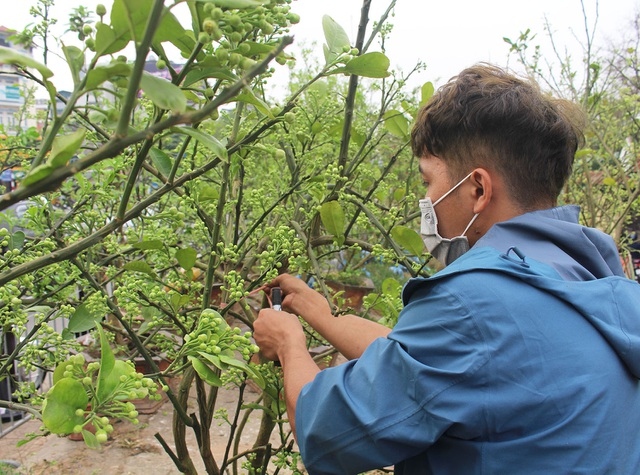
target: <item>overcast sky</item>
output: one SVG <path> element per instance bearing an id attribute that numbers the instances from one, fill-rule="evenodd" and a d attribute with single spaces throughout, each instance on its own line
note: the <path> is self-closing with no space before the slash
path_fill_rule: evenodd
<path id="1" fill-rule="evenodd" d="M 479 61 L 487 61 L 506 66 L 508 47 L 502 37 L 516 39 L 520 33 L 528 28 L 537 33 L 542 43 L 545 33 L 543 28 L 545 16 L 555 33 L 558 44 L 580 57 L 579 40 L 585 42 L 584 22 L 580 0 L 398 0 L 392 22 L 395 26 L 386 48 L 393 67 L 409 71 L 419 59 L 427 64 L 427 70 L 413 81 L 417 85 L 429 80 L 439 84 L 467 66 Z M 293 0 L 292 10 L 301 16 L 301 22 L 292 29 L 297 44 L 318 41 L 318 55 L 321 56 L 321 45 L 324 40 L 321 23 L 322 15 L 328 14 L 341 24 L 354 43 L 362 4 L 361 0 Z M 602 46 L 625 30 L 630 31 L 632 17 L 640 8 L 640 0 L 600 0 L 598 7 L 599 14 L 596 43 Z M 19 30 L 34 20 L 28 10 L 37 0 L 0 0 L 4 7 L 0 20 L 1 25 Z M 59 22 L 54 31 L 60 36 L 67 26 L 69 13 L 73 7 L 82 4 L 94 10 L 97 3 L 104 3 L 110 11 L 111 0 L 56 0 L 53 15 Z M 59 89 L 70 88 L 70 81 L 62 64 L 50 63 L 56 75 L 54 81 Z M 389 3 L 385 0 L 372 0 L 370 21 L 378 19 Z M 583 0 L 591 26 L 596 17 L 596 0 Z M 71 34 L 66 41 L 72 45 L 75 39 Z M 41 53 L 35 52 L 35 57 L 41 60 Z"/>

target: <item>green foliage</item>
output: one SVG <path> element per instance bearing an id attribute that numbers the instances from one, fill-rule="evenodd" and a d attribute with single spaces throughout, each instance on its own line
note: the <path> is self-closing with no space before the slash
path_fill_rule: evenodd
<path id="1" fill-rule="evenodd" d="M 543 67 L 541 60 L 541 46 L 533 42 L 538 37 L 529 30 L 523 31 L 516 40 L 504 39 L 517 59 L 538 82 L 545 85 L 554 94 L 581 104 L 587 116 L 584 148 L 576 154 L 573 175 L 562 198 L 565 202 L 581 204 L 581 220 L 588 225 L 610 233 L 622 249 L 629 231 L 639 230 L 637 214 L 640 203 L 640 171 L 637 158 L 639 133 L 638 122 L 640 90 L 633 78 L 639 72 L 636 48 L 638 33 L 637 27 L 632 38 L 622 38 L 606 50 L 597 50 L 594 45 L 595 31 L 587 31 L 583 43 L 584 57 L 578 59 L 561 56 L 556 48 L 555 64 L 547 60 L 548 67 Z"/>
<path id="2" fill-rule="evenodd" d="M 282 447 L 274 450 L 272 462 L 293 467 L 300 461 L 288 448 L 292 436 L 285 422 L 280 371 L 271 364 L 256 364 L 250 329 L 263 300 L 261 287 L 283 271 L 314 279 L 330 301 L 334 294 L 323 282 L 329 270 L 360 276 L 370 271 L 380 283 L 371 304 L 361 310 L 363 316 L 390 324 L 397 315 L 400 291 L 388 280 L 403 281 L 410 275 L 427 274 L 426 256 L 410 230 L 417 215 L 419 179 L 408 145 L 409 128 L 419 101 L 401 88 L 407 78 L 389 70 L 389 60 L 381 51 L 367 51 L 364 42 L 352 45 L 344 30 L 331 18 L 324 18 L 326 63 L 320 65 L 303 55 L 300 66 L 286 48 L 292 39 L 286 35 L 299 18 L 288 1 L 217 0 L 188 2 L 191 24 L 184 26 L 162 1 L 116 0 L 95 10 L 101 21 L 92 24 L 90 11 L 73 11 L 70 32 L 83 43 L 63 48 L 75 85 L 63 108 L 52 108 L 43 137 L 28 134 L 0 139 L 7 148 L 28 147 L 24 154 L 13 153 L 4 163 L 23 172 L 16 189 L 4 195 L 0 208 L 5 211 L 9 229 L 0 231 L 0 241 L 7 249 L 0 259 L 0 318 L 25 340 L 0 369 L 5 373 L 13 362 L 55 370 L 55 386 L 42 398 L 24 388 L 24 401 L 31 401 L 51 433 L 81 432 L 88 446 L 96 447 L 108 437 L 113 417 L 136 419 L 130 400 L 143 396 L 156 398 L 159 383 L 175 409 L 173 458 L 187 474 L 195 471 L 184 437 L 197 416 L 198 427 L 208 428 L 217 413 L 210 404 L 220 386 L 255 384 L 263 391 L 260 404 L 239 400 L 238 411 L 261 411 L 266 426 L 278 427 Z M 18 66 L 23 76 L 46 86 L 53 102 L 58 92 L 47 65 L 0 49 L 0 61 Z M 277 65 L 290 65 L 292 77 L 285 96 L 275 99 L 264 93 Z M 151 375 L 139 376 L 127 361 L 141 357 L 148 362 L 159 356 L 171 362 L 167 368 L 151 367 Z M 204 462 L 211 465 L 207 430 L 193 429 Z M 99 349 L 79 346 L 74 333 L 88 331 L 99 336 Z M 164 66 L 162 79 L 143 72 L 150 53 Z M 198 416 L 189 415 L 185 397 L 196 387 Z M 168 59 L 165 49 L 176 47 L 184 59 L 179 68 Z M 14 216 L 9 206 L 25 202 L 30 205 L 22 217 Z M 48 323 L 67 318 L 69 328 L 58 334 Z M 221 472 L 236 461 L 232 452 L 225 460 L 215 461 Z M 248 465 L 259 464 L 260 451 L 243 457 Z M 174 376 L 181 381 L 177 392 L 165 382 Z M 28 316 L 34 316 L 38 328 L 29 334 Z M 99 358 L 87 364 L 72 352 Z M 135 45 L 135 56 L 129 59 L 121 54 Z M 265 446 L 271 434 L 267 433 L 254 445 Z M 407 272 L 394 278 L 396 268 Z"/>

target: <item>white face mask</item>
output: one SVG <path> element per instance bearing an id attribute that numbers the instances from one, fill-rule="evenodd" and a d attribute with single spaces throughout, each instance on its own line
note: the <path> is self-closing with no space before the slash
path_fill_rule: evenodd
<path id="1" fill-rule="evenodd" d="M 450 239 L 444 238 L 438 233 L 438 221 L 434 207 L 455 190 L 474 173 L 472 171 L 433 204 L 430 198 L 420 199 L 419 204 L 421 211 L 421 236 L 426 247 L 430 254 L 445 266 L 446 266 L 468 251 L 470 247 L 466 234 L 469 229 L 480 213 L 475 214 L 461 235 Z"/>

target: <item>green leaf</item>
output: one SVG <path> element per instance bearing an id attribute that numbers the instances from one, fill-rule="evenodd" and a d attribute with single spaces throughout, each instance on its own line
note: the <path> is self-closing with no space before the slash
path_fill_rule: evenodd
<path id="1" fill-rule="evenodd" d="M 219 188 L 211 185 L 204 184 L 200 186 L 198 196 L 198 202 L 202 203 L 208 201 L 217 201 L 219 198 Z"/>
<path id="2" fill-rule="evenodd" d="M 232 73 L 229 69 L 222 68 L 218 65 L 209 67 L 204 67 L 200 64 L 198 64 L 188 72 L 183 83 L 183 87 L 187 87 L 197 82 L 207 78 L 212 78 L 226 80 L 230 82 L 234 82 L 238 80 L 238 77 Z M 212 60 L 216 58 L 213 56 Z"/>
<path id="3" fill-rule="evenodd" d="M 391 232 L 392 238 L 396 241 L 398 245 L 412 254 L 412 255 L 419 256 L 424 253 L 424 244 L 420 235 L 412 229 L 405 226 L 398 225 L 393 228 Z"/>
<path id="4" fill-rule="evenodd" d="M 427 82 L 422 86 L 421 91 L 421 100 L 419 106 L 421 107 L 426 104 L 433 95 L 435 91 L 435 90 L 434 86 L 432 82 Z"/>
<path id="5" fill-rule="evenodd" d="M 205 2 L 212 1 L 216 5 L 222 8 L 229 9 L 243 9 L 260 6 L 264 3 L 263 1 L 249 0 L 195 0 L 201 2 Z"/>
<path id="6" fill-rule="evenodd" d="M 165 79 L 157 77 L 145 72 L 141 77 L 140 87 L 156 106 L 162 109 L 169 110 L 173 112 L 185 112 L 187 105 L 186 97 L 180 88 L 169 81 Z"/>
<path id="7" fill-rule="evenodd" d="M 389 70 L 390 62 L 386 55 L 380 52 L 372 52 L 370 53 L 366 53 L 351 60 L 344 66 L 344 70 L 350 74 L 371 78 L 384 78 L 390 75 Z"/>
<path id="8" fill-rule="evenodd" d="M 202 132 L 196 129 L 189 127 L 173 127 L 171 131 L 188 135 L 199 142 L 214 153 L 218 157 L 226 161 L 228 157 L 226 148 L 218 139 L 211 135 Z"/>
<path id="9" fill-rule="evenodd" d="M 179 293 L 175 292 L 171 294 L 170 303 L 173 310 L 177 313 L 183 305 L 185 305 L 190 302 L 191 299 L 189 295 L 183 295 Z"/>
<path id="10" fill-rule="evenodd" d="M 85 443 L 89 448 L 98 449 L 101 447 L 101 446 L 97 439 L 96 435 L 88 430 L 84 429 L 82 431 L 83 439 Z"/>
<path id="11" fill-rule="evenodd" d="M 131 39 L 136 43 L 142 41 L 147 25 L 149 14 L 153 7 L 154 0 L 114 0 L 111 12 L 111 24 L 115 31 L 119 33 L 126 31 Z"/>
<path id="12" fill-rule="evenodd" d="M 233 101 L 239 101 L 247 103 L 255 106 L 258 111 L 271 118 L 274 117 L 270 107 L 263 101 L 256 96 L 251 90 L 245 89 L 244 92 L 234 97 Z"/>
<path id="13" fill-rule="evenodd" d="M 338 240 L 344 240 L 345 218 L 344 212 L 340 204 L 336 201 L 330 201 L 322 205 L 320 211 L 321 220 L 326 230 Z"/>
<path id="14" fill-rule="evenodd" d="M 63 362 L 58 364 L 55 368 L 53 372 L 52 379 L 53 384 L 55 385 L 59 381 L 64 378 L 64 374 L 66 370 L 69 365 L 73 365 L 74 364 L 69 361 L 65 361 Z"/>
<path id="15" fill-rule="evenodd" d="M 131 71 L 132 69 L 130 64 L 120 62 L 116 62 L 106 66 L 96 66 L 87 72 L 85 86 L 85 91 L 90 91 L 95 89 L 105 82 L 117 77 L 127 77 L 131 75 Z"/>
<path id="16" fill-rule="evenodd" d="M 350 46 L 350 42 L 348 36 L 343 28 L 328 15 L 324 15 L 322 19 L 322 24 L 328 50 L 329 53 L 338 54 L 342 53 L 345 48 Z"/>
<path id="17" fill-rule="evenodd" d="M 51 174 L 55 169 L 54 167 L 47 163 L 43 163 L 30 170 L 28 174 L 23 178 L 20 185 L 25 187 L 35 183 L 43 179 Z"/>
<path id="18" fill-rule="evenodd" d="M 610 187 L 613 186 L 615 186 L 617 183 L 615 179 L 611 177 L 605 177 L 603 180 L 603 184 Z"/>
<path id="19" fill-rule="evenodd" d="M 99 23 L 96 27 L 95 45 L 96 57 L 100 57 L 105 55 L 114 54 L 125 48 L 131 39 L 130 34 L 127 28 L 116 30 L 104 23 Z"/>
<path id="20" fill-rule="evenodd" d="M 69 319 L 67 327 L 70 332 L 79 333 L 94 329 L 102 315 L 97 315 L 91 312 L 85 304 L 80 304 L 76 309 Z"/>
<path id="21" fill-rule="evenodd" d="M 215 367 L 220 370 L 222 370 L 223 366 L 219 357 L 218 356 L 220 355 L 212 355 L 198 350 L 198 354 L 205 359 Z"/>
<path id="22" fill-rule="evenodd" d="M 132 244 L 132 247 L 143 250 L 159 250 L 163 249 L 164 245 L 162 241 L 158 240 L 146 240 L 144 241 L 140 241 L 136 243 Z"/>
<path id="23" fill-rule="evenodd" d="M 155 147 L 150 148 L 150 155 L 152 162 L 156 168 L 161 174 L 165 176 L 169 176 L 172 170 L 173 166 L 173 162 L 170 156 L 162 150 Z"/>
<path id="24" fill-rule="evenodd" d="M 172 44 L 184 54 L 188 56 L 194 50 L 196 43 L 194 37 L 187 32 L 173 13 L 164 7 L 161 21 L 154 35 L 153 44 L 157 46 L 161 43 L 167 41 Z"/>
<path id="25" fill-rule="evenodd" d="M 86 129 L 80 128 L 71 134 L 62 136 L 58 136 L 54 139 L 50 155 L 47 161 L 48 164 L 55 168 L 61 167 L 67 164 L 69 160 L 73 157 L 82 144 L 84 140 Z"/>
<path id="26" fill-rule="evenodd" d="M 195 265 L 197 257 L 197 253 L 195 249 L 189 247 L 189 248 L 178 249 L 175 253 L 175 257 L 182 268 L 186 270 L 190 269 Z"/>
<path id="27" fill-rule="evenodd" d="M 38 62 L 32 58 L 21 54 L 12 49 L 0 46 L 0 64 L 7 64 L 19 66 L 25 68 L 34 68 L 42 75 L 43 79 L 47 79 L 53 76 L 53 72 L 46 66 Z"/>
<path id="28" fill-rule="evenodd" d="M 395 110 L 389 110 L 382 116 L 385 121 L 385 126 L 388 131 L 392 134 L 398 137 L 403 138 L 407 138 L 408 134 L 409 127 L 409 123 L 405 116 L 399 111 Z"/>
<path id="29" fill-rule="evenodd" d="M 264 378 L 261 373 L 254 369 L 251 365 L 247 365 L 246 372 L 249 378 L 255 382 L 262 390 L 265 390 L 267 384 Z"/>
<path id="30" fill-rule="evenodd" d="M 401 188 L 398 188 L 394 190 L 393 194 L 393 198 L 395 201 L 399 201 L 403 199 L 406 195 L 406 190 Z"/>
<path id="31" fill-rule="evenodd" d="M 82 50 L 77 47 L 73 46 L 63 46 L 63 51 L 66 60 L 69 66 L 74 84 L 77 85 L 80 81 L 80 74 L 84 66 L 85 60 L 84 54 Z"/>
<path id="32" fill-rule="evenodd" d="M 402 285 L 397 279 L 389 277 L 385 279 L 382 283 L 381 287 L 382 293 L 388 295 L 393 296 L 399 296 L 402 289 Z"/>
<path id="33" fill-rule="evenodd" d="M 191 363 L 193 367 L 200 377 L 208 384 L 212 386 L 218 387 L 222 386 L 222 382 L 218 374 L 204 363 L 197 358 L 193 356 L 188 356 L 188 359 Z"/>
<path id="34" fill-rule="evenodd" d="M 137 261 L 132 261 L 127 263 L 123 265 L 123 269 L 130 271 L 138 272 L 147 274 L 155 278 L 156 275 L 153 269 L 149 264 L 144 261 L 139 260 Z"/>
<path id="35" fill-rule="evenodd" d="M 81 382 L 71 378 L 62 378 L 46 393 L 46 400 L 42 412 L 42 422 L 46 428 L 55 434 L 65 434 L 72 433 L 76 425 L 84 424 L 84 415 L 76 415 L 76 409 L 86 410 L 88 403 L 88 396 Z"/>
<path id="36" fill-rule="evenodd" d="M 114 387 L 111 375 L 114 369 L 116 360 L 110 346 L 110 344 L 101 325 L 97 326 L 100 337 L 101 354 L 100 361 L 100 368 L 98 374 L 96 388 L 96 395 L 98 402 L 103 402 L 110 394 Z"/>
<path id="37" fill-rule="evenodd" d="M 585 149 L 578 150 L 575 155 L 575 159 L 579 159 L 590 155 L 594 153 L 593 149 L 587 148 L 583 148 Z"/>
<path id="38" fill-rule="evenodd" d="M 221 362 L 226 366 L 242 370 L 243 372 L 247 372 L 248 368 L 247 363 L 236 358 L 232 357 L 222 354 L 218 355 Z"/>
<path id="39" fill-rule="evenodd" d="M 21 231 L 17 231 L 10 236 L 8 247 L 9 250 L 18 250 L 22 249 L 25 241 L 25 233 Z"/>

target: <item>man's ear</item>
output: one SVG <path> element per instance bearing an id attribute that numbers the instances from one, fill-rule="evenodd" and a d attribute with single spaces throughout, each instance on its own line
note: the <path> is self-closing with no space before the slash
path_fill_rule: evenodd
<path id="1" fill-rule="evenodd" d="M 474 200 L 475 200 L 473 212 L 476 214 L 485 210 L 491 202 L 493 196 L 494 186 L 493 188 L 494 182 L 491 173 L 487 170 L 483 168 L 476 168 L 472 173 L 470 180 L 474 188 Z"/>

